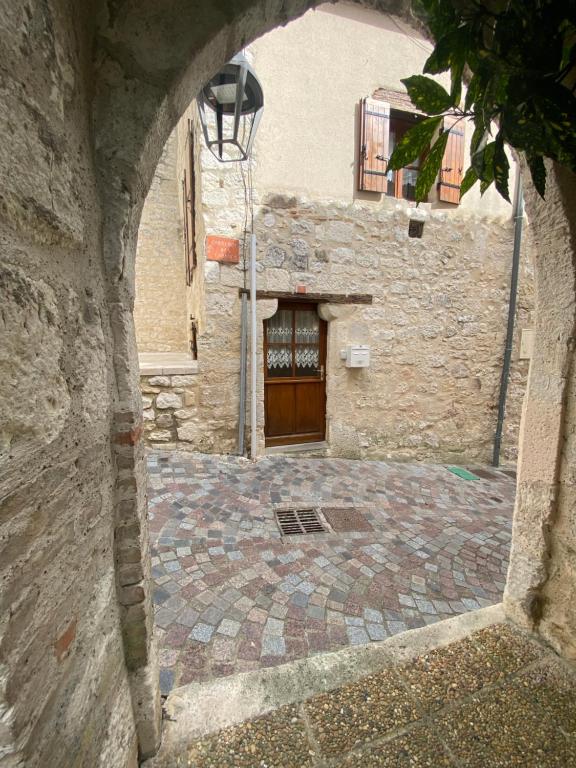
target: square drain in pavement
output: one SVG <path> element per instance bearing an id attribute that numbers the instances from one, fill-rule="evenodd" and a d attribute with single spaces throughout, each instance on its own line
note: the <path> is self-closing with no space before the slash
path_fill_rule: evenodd
<path id="1" fill-rule="evenodd" d="M 372 531 L 373 527 L 368 521 L 362 512 L 354 508 L 322 508 L 322 512 L 332 529 L 336 532 L 355 532 Z"/>
<path id="2" fill-rule="evenodd" d="M 278 526 L 283 536 L 305 535 L 317 533 L 324 533 L 328 532 L 320 518 L 317 509 L 309 507 L 309 508 L 276 510 L 275 513 Z"/>

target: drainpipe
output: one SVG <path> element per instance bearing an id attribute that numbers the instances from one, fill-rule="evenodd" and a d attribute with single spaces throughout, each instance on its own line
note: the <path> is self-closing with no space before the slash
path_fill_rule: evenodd
<path id="1" fill-rule="evenodd" d="M 251 237 L 250 283 L 251 326 L 251 407 L 250 411 L 251 443 L 251 448 L 250 455 L 252 460 L 256 459 L 257 443 L 256 422 L 257 400 L 257 394 L 256 390 L 257 382 L 257 330 L 256 307 L 256 236 L 252 232 Z"/>
<path id="2" fill-rule="evenodd" d="M 246 389 L 247 355 L 247 302 L 248 298 L 246 293 L 243 293 L 241 299 L 241 343 L 240 366 L 240 396 L 239 415 L 238 438 L 238 455 L 243 456 L 245 448 L 245 427 L 246 405 Z"/>
<path id="3" fill-rule="evenodd" d="M 500 461 L 500 453 L 505 415 L 508 384 L 513 344 L 518 280 L 523 219 L 523 196 L 520 169 L 517 165 L 514 220 L 515 224 L 514 231 L 513 256 L 508 314 L 507 329 L 498 405 L 498 417 L 493 449 L 492 465 L 498 468 Z"/>

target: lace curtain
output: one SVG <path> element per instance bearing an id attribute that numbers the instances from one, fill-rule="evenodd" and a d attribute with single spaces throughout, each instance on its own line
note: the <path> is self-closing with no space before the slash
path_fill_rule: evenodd
<path id="1" fill-rule="evenodd" d="M 290 375 L 292 368 L 292 350 L 290 346 L 275 346 L 267 348 L 267 366 L 270 372 L 274 372 L 274 375 Z"/>
<path id="2" fill-rule="evenodd" d="M 316 312 L 308 310 L 280 310 L 266 322 L 268 346 L 266 362 L 269 376 L 276 377 L 288 377 L 293 375 L 293 362 L 295 362 L 295 368 L 294 372 L 296 376 L 317 376 L 320 363 L 320 322 Z M 293 352 L 292 343 L 293 338 L 296 346 Z"/>
<path id="3" fill-rule="evenodd" d="M 280 310 L 272 317 L 267 321 L 267 338 L 269 343 L 286 343 L 290 344 L 292 340 L 292 312 L 289 310 Z"/>
<path id="4" fill-rule="evenodd" d="M 295 340 L 297 345 L 295 353 L 296 371 L 296 375 L 316 375 L 320 363 L 319 348 L 319 339 L 320 325 L 318 315 L 314 312 L 297 310 L 295 313 Z"/>
<path id="5" fill-rule="evenodd" d="M 295 313 L 295 340 L 297 344 L 301 343 L 314 344 L 319 342 L 319 318 L 315 312 L 297 310 Z"/>
<path id="6" fill-rule="evenodd" d="M 296 349 L 296 356 L 295 354 L 297 368 L 302 369 L 314 369 L 314 373 L 319 367 L 319 351 L 318 347 L 301 346 Z M 301 372 L 297 370 L 297 374 L 301 374 Z"/>

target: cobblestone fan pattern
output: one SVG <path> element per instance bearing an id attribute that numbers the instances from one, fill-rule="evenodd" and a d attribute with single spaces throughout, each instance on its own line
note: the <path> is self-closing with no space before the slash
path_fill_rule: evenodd
<path id="1" fill-rule="evenodd" d="M 353 683 L 224 730 L 193 743 L 185 753 L 153 761 L 154 768 L 189 766 L 196 768 L 305 768 L 540 768 L 569 768 L 576 765 L 576 682 L 572 672 L 554 656 L 508 625 L 496 625 L 399 666 L 391 666 Z"/>
<path id="2" fill-rule="evenodd" d="M 511 533 L 514 487 L 513 479 L 497 472 L 495 480 L 465 481 L 443 467 L 334 459 L 296 459 L 279 456 L 262 459 L 254 464 L 241 458 L 182 454 L 154 454 L 149 457 L 149 503 L 155 587 L 156 627 L 160 649 L 162 689 L 165 693 L 177 685 L 278 664 L 352 644 L 362 644 L 498 602 L 504 587 Z M 360 513 L 363 530 L 281 538 L 274 511 L 291 505 L 302 506 L 353 509 Z"/>

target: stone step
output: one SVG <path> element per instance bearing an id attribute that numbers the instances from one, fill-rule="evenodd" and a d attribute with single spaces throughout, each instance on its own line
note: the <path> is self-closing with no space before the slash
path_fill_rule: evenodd
<path id="1" fill-rule="evenodd" d="M 529 636 L 505 622 L 501 604 L 403 633 L 371 645 L 352 647 L 275 667 L 185 686 L 174 690 L 166 700 L 163 745 L 158 755 L 144 764 L 148 768 L 175 768 L 180 765 L 201 768 L 243 768 L 342 765 L 349 766 L 460 765 L 452 761 L 450 739 L 441 729 L 440 716 L 452 717 L 455 706 L 465 707 L 472 694 L 487 695 L 487 702 L 498 701 L 498 691 L 508 685 L 510 695 L 542 685 L 537 699 L 552 695 L 570 712 L 576 733 L 576 687 L 561 662 Z M 434 744 L 443 758 L 435 762 L 370 762 L 370 743 L 375 740 L 398 741 L 399 749 L 407 749 L 403 736 L 406 732 L 423 734 L 427 727 L 430 732 L 424 739 L 408 739 L 416 745 Z M 528 703 L 522 716 L 541 718 L 545 715 Z M 366 744 L 366 762 L 354 762 L 358 745 Z M 434 723 L 430 724 L 431 711 L 440 710 Z M 559 751 L 565 742 L 554 737 Z M 546 729 L 541 739 L 553 738 Z M 572 698 L 563 690 L 572 686 Z M 331 762 L 344 757 L 352 762 Z M 552 723 L 551 732 L 558 731 L 558 724 Z M 519 745 L 522 741 L 523 730 L 517 734 Z M 487 759 L 482 765 L 497 764 Z M 537 764 L 543 768 L 549 764 L 544 761 Z M 482 722 L 481 712 L 474 714 Z"/>
<path id="2" fill-rule="evenodd" d="M 324 441 L 323 442 L 309 443 L 292 445 L 267 447 L 265 451 L 265 456 L 274 455 L 280 455 L 291 456 L 297 458 L 327 458 L 329 455 L 329 450 L 328 443 Z"/>

